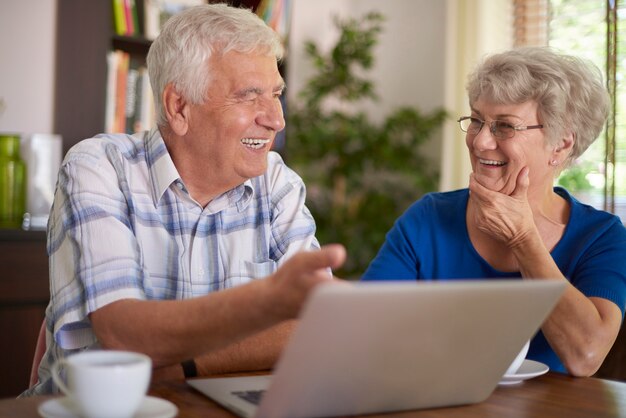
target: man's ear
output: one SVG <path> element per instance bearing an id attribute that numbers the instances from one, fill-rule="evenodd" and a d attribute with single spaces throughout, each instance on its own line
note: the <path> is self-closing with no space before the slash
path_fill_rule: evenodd
<path id="1" fill-rule="evenodd" d="M 185 135 L 187 133 L 189 125 L 189 105 L 185 98 L 180 94 L 176 90 L 172 82 L 166 85 L 166 86 L 162 94 L 162 99 L 166 117 L 170 128 L 176 135 L 181 136 Z"/>

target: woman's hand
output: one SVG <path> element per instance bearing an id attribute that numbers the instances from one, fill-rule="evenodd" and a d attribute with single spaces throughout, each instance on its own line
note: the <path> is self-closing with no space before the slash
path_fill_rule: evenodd
<path id="1" fill-rule="evenodd" d="M 488 189 L 482 184 L 473 172 L 470 176 L 469 188 L 470 192 L 470 199 L 475 205 L 471 212 L 472 219 L 469 220 L 480 230 L 511 248 L 515 247 L 525 240 L 536 228 L 531 207 L 528 201 L 527 193 L 529 185 L 528 167 L 524 167 L 520 172 L 516 180 L 516 186 L 512 193 L 508 195 Z"/>

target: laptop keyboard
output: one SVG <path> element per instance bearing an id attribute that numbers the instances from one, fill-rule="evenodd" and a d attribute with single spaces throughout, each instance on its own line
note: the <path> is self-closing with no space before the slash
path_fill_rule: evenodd
<path id="1" fill-rule="evenodd" d="M 231 393 L 237 396 L 246 401 L 255 405 L 259 405 L 262 397 L 266 390 L 249 390 L 247 391 L 236 391 Z"/>

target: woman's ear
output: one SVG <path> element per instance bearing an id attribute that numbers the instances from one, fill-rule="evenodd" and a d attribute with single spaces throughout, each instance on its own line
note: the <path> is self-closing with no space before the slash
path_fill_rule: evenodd
<path id="1" fill-rule="evenodd" d="M 571 132 L 561 138 L 556 145 L 553 152 L 553 159 L 555 159 L 561 163 L 567 159 L 572 152 L 575 141 L 575 134 Z"/>
<path id="2" fill-rule="evenodd" d="M 162 100 L 167 120 L 170 128 L 176 135 L 181 136 L 185 135 L 187 133 L 189 125 L 189 105 L 185 98 L 180 94 L 177 91 L 172 83 L 166 84 L 166 86 L 162 94 Z"/>

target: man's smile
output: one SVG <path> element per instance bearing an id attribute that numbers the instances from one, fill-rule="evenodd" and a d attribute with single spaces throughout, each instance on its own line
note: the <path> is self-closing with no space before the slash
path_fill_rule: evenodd
<path id="1" fill-rule="evenodd" d="M 242 140 L 241 138 L 241 143 L 245 146 L 252 149 L 260 149 L 270 142 L 270 139 L 252 138 L 243 138 Z"/>

